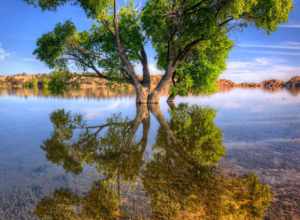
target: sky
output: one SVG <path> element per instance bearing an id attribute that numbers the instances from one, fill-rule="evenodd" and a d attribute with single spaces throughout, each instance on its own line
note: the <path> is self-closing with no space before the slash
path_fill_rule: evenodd
<path id="1" fill-rule="evenodd" d="M 230 54 L 227 63 L 227 69 L 220 77 L 238 82 L 258 82 L 267 79 L 273 78 L 287 80 L 293 76 L 300 74 L 300 0 L 294 0 L 294 8 L 287 23 L 280 25 L 277 31 L 269 35 L 263 31 L 253 27 L 249 27 L 241 31 L 235 31 L 230 34 L 230 38 L 236 43 Z M 57 12 L 43 12 L 39 9 L 28 5 L 22 0 L 0 0 L 0 75 L 9 75 L 19 73 L 48 73 L 50 71 L 46 65 L 36 59 L 32 54 L 36 46 L 36 40 L 45 33 L 53 30 L 55 24 L 70 19 L 76 24 L 79 30 L 84 30 L 89 28 L 91 21 L 87 19 L 84 13 L 79 7 L 70 5 L 59 8 Z M 153 49 L 148 47 L 150 62 L 150 69 L 155 73 L 159 72 L 156 68 Z"/>

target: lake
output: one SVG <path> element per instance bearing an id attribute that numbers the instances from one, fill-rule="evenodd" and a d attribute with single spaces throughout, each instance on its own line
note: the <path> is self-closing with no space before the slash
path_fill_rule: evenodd
<path id="1" fill-rule="evenodd" d="M 272 93 L 257 89 L 237 89 L 208 96 L 177 97 L 175 105 L 168 105 L 163 97 L 160 106 L 136 106 L 134 97 L 100 98 L 71 98 L 17 95 L 13 93 L 2 92 L 0 96 L 0 220 L 52 219 L 56 220 L 65 219 L 160 219 L 300 219 L 300 96 L 284 90 Z"/>

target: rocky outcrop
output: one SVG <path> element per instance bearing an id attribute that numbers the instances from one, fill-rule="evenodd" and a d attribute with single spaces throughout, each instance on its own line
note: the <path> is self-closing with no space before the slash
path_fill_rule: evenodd
<path id="1" fill-rule="evenodd" d="M 218 82 L 218 87 L 220 91 L 228 91 L 234 88 L 260 88 L 262 87 L 262 83 L 250 83 L 246 82 L 240 83 L 235 83 L 230 80 L 220 79 Z"/>
<path id="2" fill-rule="evenodd" d="M 278 90 L 284 88 L 285 84 L 285 82 L 281 80 L 271 79 L 272 80 L 267 80 L 263 81 L 263 83 L 262 84 L 264 89 L 273 91 Z"/>
<path id="3" fill-rule="evenodd" d="M 220 79 L 217 84 L 219 90 L 224 91 L 228 91 L 234 88 L 235 86 L 236 88 L 236 84 L 230 80 L 222 79 Z"/>
<path id="4" fill-rule="evenodd" d="M 240 88 L 261 88 L 262 86 L 262 84 L 260 83 L 241 83 L 237 84 L 237 87 Z"/>
<path id="5" fill-rule="evenodd" d="M 39 88 L 41 88 L 43 83 L 42 84 L 43 79 L 48 78 L 48 76 L 44 74 L 31 74 L 33 75 L 25 74 L 16 74 L 18 75 L 6 76 L 1 76 L 0 74 L 0 88 L 23 88 L 28 83 L 32 83 L 30 82 L 36 81 L 37 85 L 39 85 Z"/>
<path id="6" fill-rule="evenodd" d="M 280 90 L 284 88 L 288 89 L 293 94 L 299 94 L 300 86 L 300 76 L 298 76 L 290 79 L 289 81 L 285 82 L 281 80 L 272 79 L 263 81 L 264 82 L 258 83 L 251 83 L 245 82 L 239 83 L 235 83 L 229 80 L 222 79 L 218 81 L 218 87 L 220 91 L 228 91 L 235 88 L 261 88 L 267 91 L 272 92 Z"/>
<path id="7" fill-rule="evenodd" d="M 298 76 L 291 78 L 287 83 L 286 81 L 285 87 L 289 89 L 298 88 L 300 88 L 300 76 Z"/>

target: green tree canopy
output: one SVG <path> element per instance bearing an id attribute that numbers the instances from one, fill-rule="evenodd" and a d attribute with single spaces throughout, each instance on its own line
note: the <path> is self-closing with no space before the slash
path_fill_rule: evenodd
<path id="1" fill-rule="evenodd" d="M 90 30 L 80 32 L 76 30 L 75 25 L 69 21 L 57 25 L 53 31 L 46 34 L 38 40 L 38 46 L 35 53 L 39 59 L 45 62 L 51 67 L 68 67 L 70 62 L 74 63 L 85 71 L 94 71 L 99 77 L 109 80 L 125 81 L 131 83 L 136 89 L 138 103 L 151 102 L 158 102 L 159 95 L 173 78 L 174 86 L 171 94 L 185 94 L 192 91 L 198 91 L 201 87 L 209 90 L 217 77 L 225 68 L 225 62 L 232 43 L 228 38 L 228 33 L 239 28 L 243 28 L 249 25 L 253 25 L 264 30 L 269 33 L 275 30 L 280 23 L 287 21 L 289 13 L 293 5 L 292 0 L 189 0 L 185 1 L 179 0 L 148 0 L 144 2 L 142 7 L 136 7 L 135 3 L 141 3 L 137 1 L 131 1 L 127 4 L 121 4 L 118 0 L 24 0 L 45 10 L 56 10 L 60 6 L 68 3 L 78 5 L 84 10 L 88 18 L 93 19 L 94 23 Z M 164 72 L 159 84 L 150 92 L 151 81 L 146 46 L 150 42 L 157 54 L 157 64 Z M 139 77 L 134 67 L 138 64 L 142 66 L 143 78 Z"/>

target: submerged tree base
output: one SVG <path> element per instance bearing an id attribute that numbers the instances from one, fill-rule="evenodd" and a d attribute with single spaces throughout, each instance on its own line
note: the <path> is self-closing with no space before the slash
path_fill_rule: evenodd
<path id="1" fill-rule="evenodd" d="M 175 103 L 175 97 L 177 96 L 171 95 L 170 95 L 167 100 L 167 103 Z"/>
<path id="2" fill-rule="evenodd" d="M 147 90 L 143 89 L 142 92 L 140 89 L 139 92 L 137 94 L 136 99 L 136 103 L 139 104 L 159 104 L 160 102 L 160 95 L 156 92 L 149 93 Z"/>
<path id="3" fill-rule="evenodd" d="M 147 97 L 144 93 L 142 96 L 137 95 L 136 99 L 136 103 L 140 105 L 146 104 L 150 105 L 154 104 L 159 104 L 160 102 L 160 97 L 161 97 L 158 93 L 152 92 L 154 93 L 150 93 Z M 177 96 L 172 96 L 172 95 L 167 98 L 167 103 L 172 104 L 176 103 L 175 102 L 175 97 Z"/>

